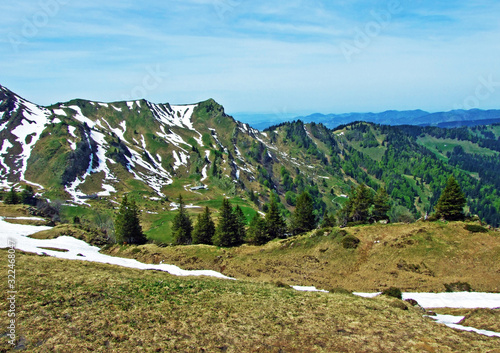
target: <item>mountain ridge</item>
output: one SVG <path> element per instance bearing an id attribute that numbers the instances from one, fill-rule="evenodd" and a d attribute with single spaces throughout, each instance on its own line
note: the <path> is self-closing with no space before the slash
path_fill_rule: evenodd
<path id="1" fill-rule="evenodd" d="M 267 114 L 263 114 L 264 121 L 260 120 L 260 115 L 255 114 L 256 122 L 252 126 L 257 129 L 264 130 L 273 125 L 288 121 L 300 120 L 306 122 L 310 122 L 321 123 L 328 127 L 333 129 L 338 126 L 360 121 L 370 122 L 378 124 L 397 126 L 398 125 L 408 125 L 454 127 L 482 125 L 482 121 L 495 120 L 495 122 L 500 121 L 500 110 L 496 110 L 492 109 L 488 110 L 473 109 L 469 110 L 453 110 L 446 112 L 428 112 L 420 109 L 399 111 L 397 110 L 389 110 L 377 113 L 370 112 L 364 113 L 351 112 L 353 113 L 329 114 L 315 113 L 306 115 L 291 117 L 284 117 L 277 115 Z M 247 120 L 251 118 L 251 114 L 242 114 L 243 119 Z"/>
<path id="2" fill-rule="evenodd" d="M 500 198 L 493 172 L 498 163 L 500 130 L 495 126 L 446 130 L 435 127 L 395 127 L 362 122 L 339 126 L 334 131 L 321 123 L 288 122 L 260 131 L 229 116 L 221 105 L 211 99 L 194 104 L 181 105 L 157 104 L 142 100 L 107 103 L 78 99 L 45 107 L 37 106 L 3 87 L 0 91 L 0 186 L 7 189 L 20 183 L 34 185 L 46 198 L 68 200 L 75 204 L 89 204 L 88 198 L 92 196 L 117 202 L 124 193 L 133 193 L 137 200 L 174 198 L 181 194 L 202 207 L 209 199 L 219 203 L 222 197 L 236 198 L 242 202 L 248 219 L 258 211 L 262 211 L 272 192 L 279 196 L 281 211 L 286 214 L 294 210 L 296 196 L 305 190 L 313 196 L 317 218 L 321 218 L 326 210 L 333 212 L 341 208 L 356 185 L 364 183 L 374 190 L 385 186 L 396 205 L 406 208 L 417 218 L 431 212 L 448 175 L 454 175 L 461 184 L 468 198 L 469 212 L 476 213 L 495 226 L 499 223 Z M 424 113 L 416 111 L 416 116 Z"/>

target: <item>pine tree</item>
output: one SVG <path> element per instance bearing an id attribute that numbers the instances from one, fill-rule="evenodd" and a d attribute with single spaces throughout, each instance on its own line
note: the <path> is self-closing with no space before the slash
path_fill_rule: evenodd
<path id="1" fill-rule="evenodd" d="M 285 238 L 286 232 L 286 224 L 279 210 L 275 195 L 271 193 L 270 203 L 265 218 L 265 224 L 267 235 L 270 239 L 281 238 L 279 239 Z"/>
<path id="2" fill-rule="evenodd" d="M 335 217 L 326 210 L 321 223 L 321 228 L 333 227 L 336 225 L 336 221 Z"/>
<path id="3" fill-rule="evenodd" d="M 23 191 L 22 191 L 20 199 L 23 204 L 31 205 L 35 205 L 36 202 L 34 194 L 34 191 L 31 185 L 26 185 Z"/>
<path id="4" fill-rule="evenodd" d="M 447 220 L 464 220 L 464 214 L 463 209 L 466 204 L 466 200 L 465 196 L 460 187 L 460 186 L 453 176 L 450 176 L 442 193 L 437 203 L 436 208 L 436 215 L 443 218 Z"/>
<path id="5" fill-rule="evenodd" d="M 10 205 L 18 204 L 19 202 L 19 196 L 15 190 L 14 191 L 14 187 L 12 187 L 9 192 L 5 195 L 4 199 L 4 203 L 7 204 L 12 204 Z"/>
<path id="6" fill-rule="evenodd" d="M 297 203 L 295 211 L 292 216 L 291 223 L 291 229 L 293 234 L 295 235 L 309 231 L 315 228 L 317 223 L 316 218 L 313 211 L 314 211 L 313 200 L 308 192 L 304 191 L 297 199 Z"/>
<path id="7" fill-rule="evenodd" d="M 270 238 L 266 228 L 266 221 L 261 217 L 259 213 L 256 213 L 252 219 L 249 226 L 247 233 L 246 241 L 251 244 L 256 245 L 262 245 L 273 239 Z"/>
<path id="8" fill-rule="evenodd" d="M 224 197 L 221 208 L 219 212 L 219 217 L 218 222 L 215 233 L 213 239 L 213 244 L 217 246 L 224 247 L 228 247 L 241 245 L 244 239 L 239 238 L 240 232 L 238 232 L 236 215 L 234 213 L 229 200 Z"/>
<path id="9" fill-rule="evenodd" d="M 389 219 L 387 214 L 391 207 L 389 196 L 384 188 L 382 187 L 377 190 L 373 201 L 374 207 L 372 213 L 373 218 L 377 221 Z"/>
<path id="10" fill-rule="evenodd" d="M 211 216 L 210 210 L 207 206 L 202 214 L 199 214 L 197 218 L 197 222 L 194 228 L 192 235 L 193 240 L 193 244 L 205 244 L 212 245 L 212 239 L 215 233 L 215 226 Z"/>
<path id="11" fill-rule="evenodd" d="M 186 211 L 182 196 L 179 194 L 179 205 L 178 212 L 173 219 L 172 230 L 175 245 L 188 245 L 192 243 L 192 233 L 193 229 L 192 222 L 189 216 Z"/>
<path id="12" fill-rule="evenodd" d="M 245 229 L 247 220 L 240 206 L 238 204 L 234 209 L 233 211 L 235 219 L 236 239 L 236 243 L 237 241 L 238 245 L 243 243 L 246 236 L 246 231 Z"/>
<path id="13" fill-rule="evenodd" d="M 352 220 L 356 222 L 367 222 L 369 215 L 369 209 L 373 202 L 373 198 L 370 189 L 364 184 L 360 184 L 356 189 L 352 201 L 351 210 L 349 215 Z"/>
<path id="14" fill-rule="evenodd" d="M 135 201 L 128 201 L 127 195 L 124 196 L 117 215 L 115 219 L 115 233 L 117 242 L 133 244 L 146 244 L 147 239 L 142 231 L 139 218 L 139 212 Z"/>

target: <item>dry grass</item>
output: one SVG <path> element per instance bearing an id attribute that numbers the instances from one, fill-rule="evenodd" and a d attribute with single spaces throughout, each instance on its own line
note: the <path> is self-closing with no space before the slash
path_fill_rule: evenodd
<path id="1" fill-rule="evenodd" d="M 12 217 L 29 216 L 28 211 L 28 207 L 24 205 L 8 205 L 1 202 L 0 205 L 0 216 L 3 217 Z"/>
<path id="2" fill-rule="evenodd" d="M 436 309 L 432 309 L 432 311 L 440 314 L 444 314 L 460 316 L 466 316 L 460 323 L 462 325 L 496 332 L 500 332 L 500 308 L 492 309 L 459 309 L 441 308 Z"/>
<path id="3" fill-rule="evenodd" d="M 453 330 L 422 316 L 420 312 L 392 298 L 365 299 L 346 294 L 305 293 L 264 283 L 197 278 L 179 278 L 162 272 L 133 270 L 115 266 L 43 257 L 18 252 L 16 265 L 17 293 L 17 334 L 27 351 L 34 352 L 224 352 L 479 352 L 499 352 L 499 339 Z M 7 252 L 3 249 L 0 253 L 0 265 L 6 269 Z M 0 338 L 0 351 L 8 351 L 7 337 Z M 7 315 L 1 315 L 0 327 L 6 327 Z M 2 281 L 2 291 L 6 291 L 6 281 Z M 5 314 L 6 301 L 2 301 L 2 310 Z"/>
<path id="4" fill-rule="evenodd" d="M 175 264 L 187 269 L 212 269 L 237 278 L 270 282 L 278 280 L 290 285 L 313 285 L 323 289 L 341 287 L 355 291 L 378 291 L 394 286 L 406 291 L 445 291 L 444 283 L 468 282 L 474 291 L 500 292 L 500 236 L 499 232 L 471 233 L 464 229 L 465 223 L 459 222 L 446 224 L 422 222 L 413 224 L 376 225 L 346 228 L 347 233 L 357 237 L 362 241 L 357 249 L 344 249 L 341 244 L 342 236 L 337 228 L 330 232 L 316 231 L 306 235 L 272 242 L 263 246 L 243 246 L 231 249 L 224 249 L 203 245 L 160 248 L 150 244 L 136 248 L 113 247 L 109 252 L 115 255 L 133 257 L 145 262 L 156 263 L 162 261 Z"/>

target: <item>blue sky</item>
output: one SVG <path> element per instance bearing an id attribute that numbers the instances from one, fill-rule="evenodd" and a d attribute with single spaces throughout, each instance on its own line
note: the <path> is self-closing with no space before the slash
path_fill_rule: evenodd
<path id="1" fill-rule="evenodd" d="M 179 0 L 167 1 L 26 0 L 19 2 L 1 2 L 0 10 L 3 15 L 0 24 L 0 83 L 29 100 L 44 105 L 76 98 L 109 101 L 143 98 L 159 103 L 192 103 L 212 98 L 224 105 L 228 113 L 268 113 L 280 116 L 314 113 L 377 112 L 392 109 L 422 109 L 430 111 L 446 111 L 459 108 L 500 109 L 500 3 L 492 0 L 474 1 L 429 1 L 425 0 L 375 1 L 366 0 L 342 1 Z"/>

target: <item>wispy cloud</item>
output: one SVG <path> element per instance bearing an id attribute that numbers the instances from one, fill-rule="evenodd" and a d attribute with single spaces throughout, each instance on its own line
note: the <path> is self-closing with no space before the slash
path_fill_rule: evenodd
<path id="1" fill-rule="evenodd" d="M 336 112 L 415 108 L 445 110 L 474 88 L 479 76 L 499 73 L 500 25 L 496 17 L 500 10 L 500 4 L 486 0 L 473 2 L 459 1 L 399 0 L 398 11 L 391 11 L 394 1 L 314 1 L 176 0 L 165 2 L 146 0 L 140 2 L 115 0 L 75 2 L 68 0 L 45 0 L 59 3 L 57 11 L 45 11 L 36 0 L 18 3 L 5 2 L 0 5 L 1 13 L 10 13 L 0 23 L 0 82 L 39 103 L 47 104 L 76 97 L 104 100 L 118 100 L 138 86 L 150 67 L 160 67 L 165 76 L 160 85 L 145 93 L 148 99 L 162 102 L 189 103 L 213 97 L 219 100 L 232 112 L 245 111 L 271 112 L 286 106 L 288 111 Z M 484 108 L 500 106 L 500 97 L 492 94 L 489 100 L 481 102 Z M 357 50 L 347 62 L 341 48 L 346 42 Z M 23 35 L 23 25 L 35 23 L 36 34 Z M 13 34 L 20 41 L 15 48 L 12 42 Z"/>

